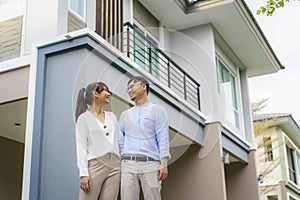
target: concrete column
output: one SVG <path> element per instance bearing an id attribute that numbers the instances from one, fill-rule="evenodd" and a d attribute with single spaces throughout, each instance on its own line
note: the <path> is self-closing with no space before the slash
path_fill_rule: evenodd
<path id="1" fill-rule="evenodd" d="M 124 1 L 123 2 L 123 22 L 128 22 L 132 23 L 133 21 L 133 0 L 126 0 Z"/>
<path id="2" fill-rule="evenodd" d="M 245 137 L 248 142 L 253 145 L 253 149 L 255 144 L 254 137 L 253 125 L 251 105 L 249 92 L 249 88 L 247 72 L 245 71 L 241 71 L 240 74 L 241 92 L 242 100 L 243 104 L 242 102 L 243 108 L 242 106 L 243 112 L 243 120 L 244 124 L 243 125 L 245 132 Z"/>
<path id="3" fill-rule="evenodd" d="M 96 30 L 96 0 L 88 0 L 90 1 L 86 1 L 86 21 L 87 27 L 94 31 Z"/>
<path id="4" fill-rule="evenodd" d="M 231 200 L 250 200 L 259 199 L 258 185 L 256 167 L 255 151 L 251 150 L 249 153 L 249 163 L 245 165 L 239 162 L 231 163 L 225 167 L 226 176 L 227 198 Z"/>
<path id="5" fill-rule="evenodd" d="M 54 39 L 58 35 L 60 35 L 67 32 L 68 0 L 61 1 L 57 0 L 46 1 L 36 0 L 28 0 L 27 3 L 25 15 L 26 19 L 25 18 L 24 33 L 24 54 L 31 53 L 32 47 L 39 43 L 47 41 Z"/>
<path id="6" fill-rule="evenodd" d="M 202 149 L 196 144 L 186 147 L 185 153 L 176 161 L 169 166 L 169 176 L 165 182 L 164 180 L 162 193 L 163 195 L 163 199 L 169 200 L 173 199 L 180 200 L 194 199 L 213 200 L 226 200 L 225 177 L 223 164 L 221 160 L 222 154 L 222 147 L 220 137 L 220 123 L 216 123 L 209 125 L 205 128 L 205 134 L 209 137 L 213 135 L 218 137 L 210 148 L 210 150 L 204 157 L 200 157 Z M 180 149 L 185 147 L 176 147 Z"/>
<path id="7" fill-rule="evenodd" d="M 280 192 L 281 192 L 278 196 L 279 198 L 277 199 L 288 200 L 289 200 L 287 196 L 287 189 L 285 183 L 285 181 L 280 181 Z"/>

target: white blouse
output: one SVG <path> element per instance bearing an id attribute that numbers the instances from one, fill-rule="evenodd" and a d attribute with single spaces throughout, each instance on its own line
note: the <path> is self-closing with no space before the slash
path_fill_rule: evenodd
<path id="1" fill-rule="evenodd" d="M 123 145 L 123 137 L 119 127 L 117 119 L 115 115 L 111 112 L 105 112 L 105 119 L 104 123 L 97 119 L 90 111 L 86 111 L 79 116 L 76 125 L 76 135 L 77 165 L 79 169 L 79 176 L 89 176 L 88 171 L 88 160 L 104 157 L 106 154 L 110 153 L 114 154 L 118 157 L 120 157 L 120 150 Z"/>

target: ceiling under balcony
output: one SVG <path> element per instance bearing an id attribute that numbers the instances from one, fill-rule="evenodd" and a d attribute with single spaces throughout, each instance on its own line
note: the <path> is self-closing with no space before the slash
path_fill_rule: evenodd
<path id="1" fill-rule="evenodd" d="M 205 24 L 211 24 L 220 35 L 225 42 L 239 59 L 247 70 L 249 77 L 276 72 L 283 67 L 271 47 L 246 5 L 242 0 L 212 0 L 195 2 L 188 6 L 184 0 L 139 0 L 149 11 L 169 29 L 180 30 L 189 28 Z"/>

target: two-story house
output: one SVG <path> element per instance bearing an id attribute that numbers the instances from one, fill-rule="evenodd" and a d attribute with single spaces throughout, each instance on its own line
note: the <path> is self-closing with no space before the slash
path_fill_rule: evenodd
<path id="1" fill-rule="evenodd" d="M 93 81 L 105 81 L 113 92 L 112 103 L 107 109 L 113 111 L 117 116 L 132 104 L 125 91 L 127 82 L 132 75 L 144 75 L 151 83 L 150 100 L 161 105 L 168 111 L 171 148 L 172 158 L 169 163 L 169 177 L 163 182 L 162 199 L 180 199 L 249 200 L 258 199 L 258 189 L 255 154 L 255 148 L 249 99 L 248 77 L 277 72 L 282 66 L 248 8 L 243 0 L 200 1 L 178 0 L 83 0 L 18 0 L 0 1 L 1 16 L 4 12 L 0 22 L 0 86 L 1 90 L 0 103 L 0 134 L 1 162 L 5 165 L 0 165 L 1 187 L 0 198 L 8 199 L 21 196 L 23 200 L 32 199 L 76 199 L 79 191 L 78 170 L 76 166 L 74 108 L 78 90 Z"/>
<path id="2" fill-rule="evenodd" d="M 261 200 L 296 200 L 300 199 L 300 129 L 298 124 L 296 123 L 291 114 L 286 114 L 283 113 L 279 114 L 254 114 L 253 119 L 255 127 L 255 140 L 258 146 L 257 153 L 258 172 L 261 176 L 261 180 L 259 185 L 260 197 Z"/>

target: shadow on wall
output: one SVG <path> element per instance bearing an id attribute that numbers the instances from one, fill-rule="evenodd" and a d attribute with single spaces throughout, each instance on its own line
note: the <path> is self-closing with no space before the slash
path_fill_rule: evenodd
<path id="1" fill-rule="evenodd" d="M 0 199 L 14 200 L 21 199 L 22 187 L 23 164 L 24 156 L 24 144 L 0 136 L 0 178 Z"/>

